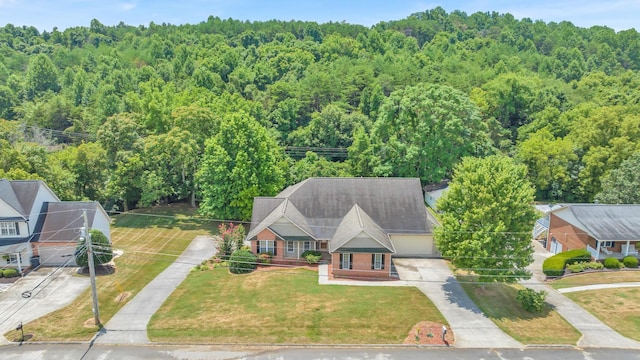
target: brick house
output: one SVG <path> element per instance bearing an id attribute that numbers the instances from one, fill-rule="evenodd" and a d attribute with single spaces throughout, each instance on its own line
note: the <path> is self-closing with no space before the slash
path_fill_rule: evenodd
<path id="1" fill-rule="evenodd" d="M 439 256 L 434 246 L 432 233 L 435 219 L 427 212 L 419 179 L 413 178 L 311 178 L 291 186 L 274 197 L 258 197 L 254 199 L 251 226 L 246 238 L 255 254 L 271 253 L 275 263 L 297 263 L 304 260 L 301 256 L 305 250 L 318 250 L 326 261 L 330 261 L 333 275 L 340 277 L 383 279 L 391 277 L 391 256 L 418 257 Z"/>
<path id="2" fill-rule="evenodd" d="M 546 248 L 551 252 L 555 253 L 575 249 L 587 249 L 595 260 L 599 260 L 608 257 L 615 257 L 620 258 L 630 255 L 639 256 L 636 247 L 636 243 L 640 242 L 640 205 L 579 204 L 566 204 L 549 213 L 549 230 Z"/>

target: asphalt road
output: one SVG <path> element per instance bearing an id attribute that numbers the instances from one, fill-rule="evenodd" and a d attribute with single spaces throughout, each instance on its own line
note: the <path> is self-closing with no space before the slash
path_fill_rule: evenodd
<path id="1" fill-rule="evenodd" d="M 306 360 L 343 360 L 416 360 L 428 359 L 457 360 L 471 359 L 494 360 L 603 360 L 617 359 L 640 360 L 640 352 L 633 350 L 596 348 L 579 350 L 566 348 L 556 349 L 531 348 L 522 350 L 516 349 L 471 349 L 449 348 L 379 348 L 375 347 L 361 348 L 317 348 L 259 349 L 226 348 L 211 346 L 164 346 L 160 345 L 138 346 L 119 345 L 115 346 L 80 344 L 26 344 L 22 346 L 12 345 L 0 347 L 0 358 L 4 360 L 38 360 L 42 359 L 65 360 L 95 359 L 106 360 L 166 359 L 181 360 L 217 360 L 236 359 L 259 360 Z"/>

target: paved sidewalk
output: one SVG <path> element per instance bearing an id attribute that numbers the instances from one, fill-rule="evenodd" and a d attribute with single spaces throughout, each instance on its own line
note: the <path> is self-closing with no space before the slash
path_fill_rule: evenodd
<path id="1" fill-rule="evenodd" d="M 107 323 L 104 328 L 94 339 L 96 343 L 105 344 L 139 344 L 150 343 L 147 333 L 147 326 L 151 317 L 161 306 L 167 298 L 186 277 L 195 265 L 213 256 L 215 252 L 215 245 L 213 239 L 207 236 L 197 236 L 178 259 L 147 285 L 112 318 Z"/>
<path id="2" fill-rule="evenodd" d="M 599 284 L 580 286 L 558 289 L 559 293 L 566 293 L 582 291 L 602 289 L 619 288 L 640 287 L 640 282 L 628 282 L 626 283 Z"/>
<path id="3" fill-rule="evenodd" d="M 393 259 L 400 278 L 419 288 L 436 306 L 448 321 L 455 337 L 454 347 L 469 348 L 521 348 L 524 346 L 505 333 L 486 317 L 473 301 L 469 298 L 453 275 L 444 260 L 438 259 Z"/>
<path id="4" fill-rule="evenodd" d="M 531 279 L 526 281 L 521 282 L 524 286 L 538 291 L 543 290 L 549 293 L 545 301 L 552 305 L 558 313 L 583 334 L 582 338 L 578 341 L 578 346 L 583 347 L 600 347 L 634 349 L 640 349 L 640 342 L 624 337 L 606 325 L 594 316 L 550 286 L 545 283 L 545 276 L 542 272 L 542 264 L 546 258 L 553 255 L 544 249 L 535 241 L 534 263 L 529 267 L 533 275 Z"/>

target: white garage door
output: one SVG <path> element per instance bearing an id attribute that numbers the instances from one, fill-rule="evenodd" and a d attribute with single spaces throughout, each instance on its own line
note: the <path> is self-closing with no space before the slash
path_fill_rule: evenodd
<path id="1" fill-rule="evenodd" d="M 430 235 L 391 235 L 391 240 L 397 253 L 392 256 L 407 257 L 426 257 L 438 255 L 434 247 L 433 237 Z"/>
<path id="2" fill-rule="evenodd" d="M 60 266 L 64 265 L 71 266 L 76 266 L 75 257 L 74 255 L 75 247 L 69 246 L 60 245 L 58 246 L 40 246 L 38 252 L 40 256 L 40 262 L 42 266 Z"/>

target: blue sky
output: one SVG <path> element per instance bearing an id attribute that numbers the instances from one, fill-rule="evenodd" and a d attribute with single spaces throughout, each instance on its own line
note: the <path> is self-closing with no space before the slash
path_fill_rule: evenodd
<path id="1" fill-rule="evenodd" d="M 382 21 L 402 19 L 413 13 L 440 6 L 449 12 L 459 9 L 469 14 L 479 11 L 497 11 L 501 13 L 510 13 L 519 19 L 526 17 L 535 20 L 559 22 L 565 20 L 582 27 L 597 25 L 607 26 L 618 31 L 633 28 L 640 31 L 640 0 L 459 0 L 441 1 L 419 0 L 227 0 L 0 0 L 0 27 L 10 23 L 17 26 L 26 25 L 49 31 L 56 25 L 60 30 L 74 26 L 88 26 L 91 20 L 95 18 L 105 25 L 114 25 L 122 21 L 130 25 L 147 25 L 151 22 L 178 24 L 190 23 L 194 24 L 206 20 L 209 15 L 227 18 L 256 21 L 273 19 L 284 20 L 304 20 L 320 22 L 339 21 L 370 26 Z"/>

